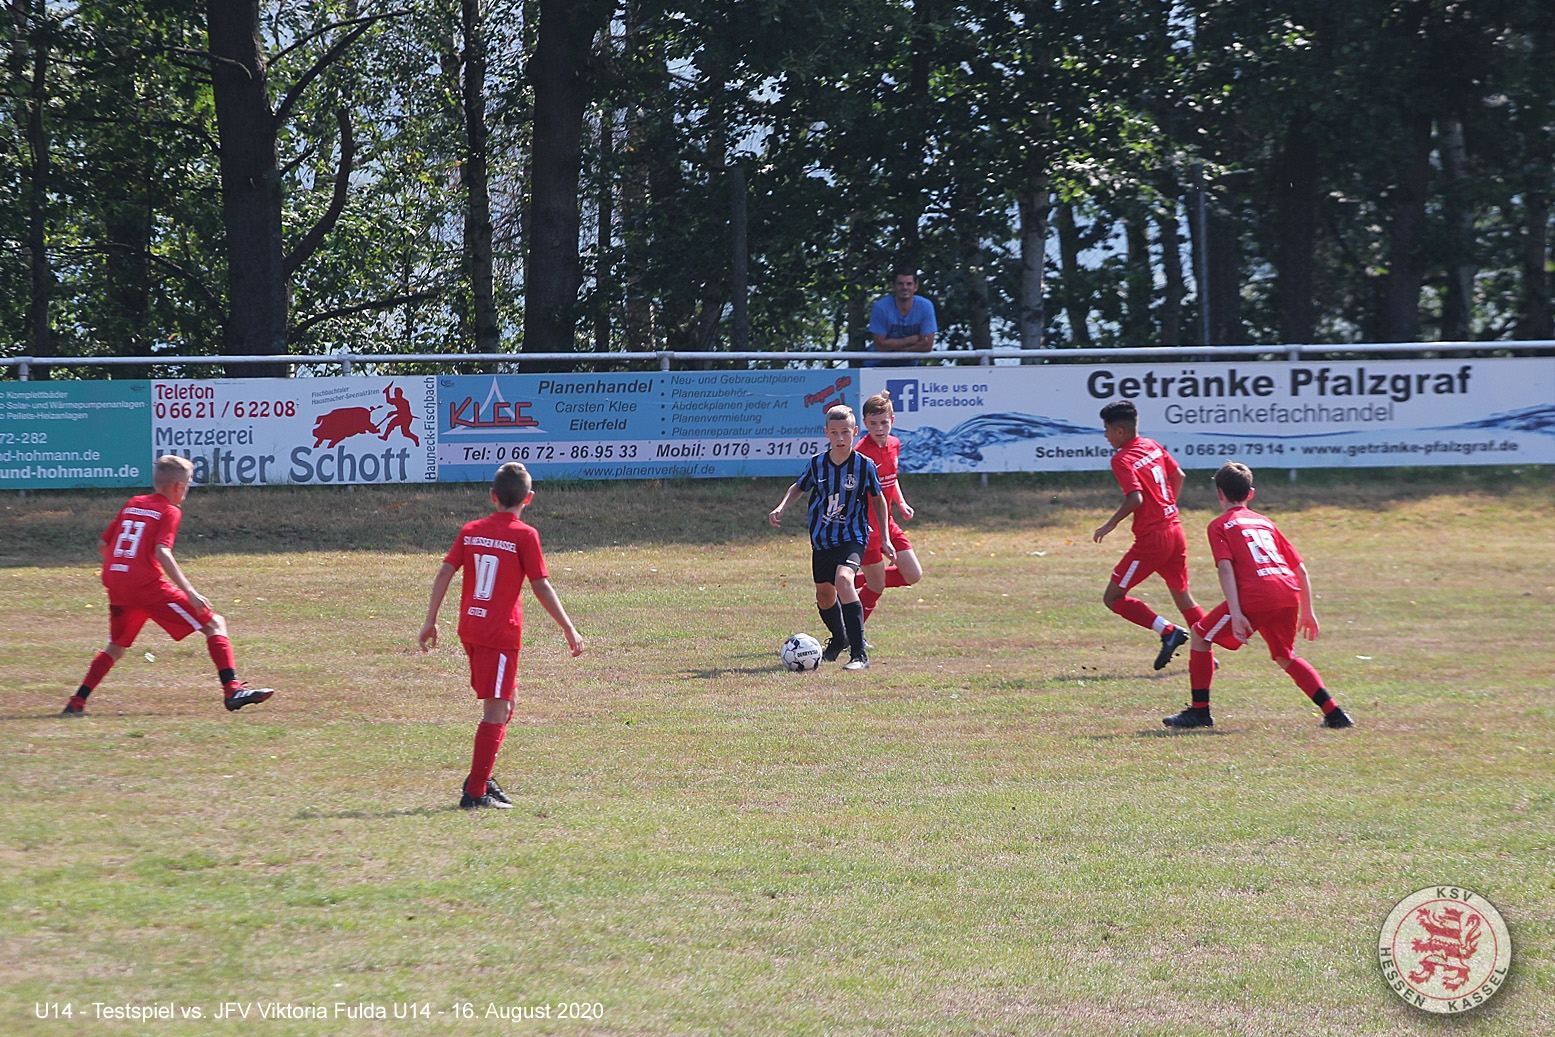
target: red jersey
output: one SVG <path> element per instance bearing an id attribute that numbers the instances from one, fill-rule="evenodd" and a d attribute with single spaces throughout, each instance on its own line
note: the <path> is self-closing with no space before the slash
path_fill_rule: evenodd
<path id="1" fill-rule="evenodd" d="M 1208 529 L 1209 545 L 1216 564 L 1229 559 L 1233 565 L 1242 612 L 1274 610 L 1299 605 L 1301 584 L 1297 569 L 1303 559 L 1271 520 L 1238 504 L 1210 522 Z"/>
<path id="2" fill-rule="evenodd" d="M 1149 438 L 1137 437 L 1117 451 L 1110 460 L 1112 469 L 1124 496 L 1139 490 L 1143 499 L 1132 515 L 1132 532 L 1136 537 L 1169 529 L 1180 524 L 1178 507 L 1171 486 L 1172 480 L 1182 469 L 1164 448 Z"/>
<path id="3" fill-rule="evenodd" d="M 519 649 L 522 623 L 521 591 L 525 580 L 548 578 L 537 531 L 509 512 L 500 512 L 465 525 L 443 561 L 463 570 L 463 576 L 458 633 L 463 642 L 500 649 Z"/>
<path id="4" fill-rule="evenodd" d="M 102 539 L 107 546 L 100 580 L 108 590 L 111 603 L 131 604 L 142 592 L 169 584 L 155 554 L 156 545 L 173 546 L 181 521 L 181 510 L 159 492 L 130 498 L 121 508 L 104 533 Z"/>
<path id="5" fill-rule="evenodd" d="M 883 494 L 889 502 L 899 502 L 901 497 L 898 485 L 898 462 L 901 446 L 900 440 L 893 435 L 888 435 L 886 445 L 882 447 L 877 445 L 872 437 L 866 433 L 853 448 L 858 452 L 875 463 Z M 870 518 L 872 524 L 875 516 L 871 509 Z"/>

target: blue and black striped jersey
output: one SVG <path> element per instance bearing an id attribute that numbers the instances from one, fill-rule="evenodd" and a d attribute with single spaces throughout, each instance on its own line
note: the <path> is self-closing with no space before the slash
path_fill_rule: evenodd
<path id="1" fill-rule="evenodd" d="M 878 471 L 873 461 L 854 450 L 841 465 L 832 463 L 829 449 L 813 458 L 795 483 L 801 490 L 811 492 L 808 517 L 812 549 L 823 550 L 847 543 L 867 544 L 869 537 L 868 511 L 871 498 L 882 494 Z"/>

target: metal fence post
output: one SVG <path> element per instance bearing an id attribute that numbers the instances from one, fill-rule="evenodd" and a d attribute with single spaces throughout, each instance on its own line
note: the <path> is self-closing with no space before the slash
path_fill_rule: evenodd
<path id="1" fill-rule="evenodd" d="M 352 372 L 352 355 L 349 351 L 342 354 L 341 364 L 342 370 L 342 375 L 350 375 Z"/>
<path id="2" fill-rule="evenodd" d="M 1301 360 L 1302 348 L 1300 344 L 1293 344 L 1288 347 L 1287 354 L 1287 359 L 1292 362 L 1297 362 Z"/>
<path id="3" fill-rule="evenodd" d="M 30 358 L 20 358 L 20 362 L 18 365 L 18 375 L 19 381 L 28 381 L 30 376 Z"/>
<path id="4" fill-rule="evenodd" d="M 658 351 L 659 365 L 660 370 L 666 372 L 671 369 L 671 357 L 672 355 L 670 351 Z"/>

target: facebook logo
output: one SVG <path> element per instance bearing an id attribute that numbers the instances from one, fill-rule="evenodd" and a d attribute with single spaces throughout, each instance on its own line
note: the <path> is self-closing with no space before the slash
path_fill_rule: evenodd
<path id="1" fill-rule="evenodd" d="M 911 380 L 887 380 L 886 387 L 891 396 L 893 403 L 893 409 L 911 412 L 916 412 L 919 408 L 919 384 L 917 379 Z"/>

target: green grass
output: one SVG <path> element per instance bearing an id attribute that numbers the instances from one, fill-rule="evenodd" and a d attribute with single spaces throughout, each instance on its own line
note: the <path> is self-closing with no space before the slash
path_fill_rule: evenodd
<path id="1" fill-rule="evenodd" d="M 818 629 L 801 535 L 760 526 L 783 487 L 777 482 L 541 487 L 529 518 L 542 530 L 556 586 L 589 644 L 575 661 L 542 611 L 532 606 L 516 713 L 497 770 L 519 810 L 468 814 L 453 809 L 478 714 L 457 647 L 422 657 L 412 647 L 437 559 L 460 522 L 483 513 L 483 493 L 466 489 L 194 493 L 178 551 L 188 574 L 230 620 L 241 673 L 283 689 L 271 703 L 226 715 L 200 640 L 175 645 L 153 627 L 103 685 L 82 722 L 53 717 L 106 632 L 91 545 L 120 498 L 80 493 L 7 498 L 0 533 L 0 1033 L 1119 1034 L 1541 1034 L 1555 1015 L 1555 493 L 1548 471 L 1271 480 L 1259 500 L 1301 548 L 1314 572 L 1325 636 L 1306 651 L 1360 727 L 1322 732 L 1312 707 L 1257 646 L 1221 658 L 1214 733 L 1166 735 L 1158 720 L 1186 699 L 1185 663 L 1152 673 L 1153 638 L 1101 609 L 1100 591 L 1127 538 L 1089 543 L 1116 494 L 1093 476 L 910 479 L 924 583 L 888 593 L 870 629 L 875 667 L 866 674 L 785 674 L 773 654 L 788 632 Z M 1508 989 L 1470 1016 L 1445 1022 L 1415 1014 L 1384 988 L 1371 954 L 1390 906 L 1415 888 L 1447 880 L 1483 891 L 1508 918 L 1518 954 Z M 207 1018 L 221 1002 L 381 1003 L 388 1021 L 216 1022 Z M 92 1020 L 92 1002 L 199 1005 L 206 1020 L 139 1023 Z M 1207 492 L 1195 485 L 1186 499 L 1194 588 L 1206 607 L 1218 600 L 1203 545 Z M 604 1021 L 485 1021 L 486 1008 L 600 1002 Z M 34 1004 L 70 1001 L 75 1020 L 39 1022 Z M 431 1003 L 431 1020 L 395 1021 L 393 1002 Z"/>

